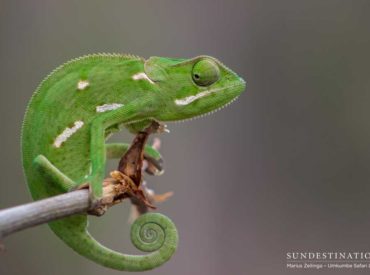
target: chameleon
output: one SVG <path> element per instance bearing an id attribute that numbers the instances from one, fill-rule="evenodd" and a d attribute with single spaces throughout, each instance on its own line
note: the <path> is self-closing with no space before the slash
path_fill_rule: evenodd
<path id="1" fill-rule="evenodd" d="M 156 121 L 161 123 L 186 120 L 211 113 L 227 105 L 240 96 L 247 86 L 245 81 L 215 58 L 203 55 L 188 59 L 153 56 L 147 59 L 132 55 L 118 54 L 91 54 L 68 61 L 51 72 L 40 84 L 30 99 L 23 122 L 21 140 L 23 169 L 32 198 L 38 200 L 60 194 L 87 183 L 90 189 L 90 203 L 94 204 L 101 198 L 107 158 L 120 158 L 130 145 L 124 143 L 111 144 L 105 142 L 113 132 L 125 129 L 134 134 L 148 126 L 151 122 Z M 129 271 L 140 271 L 152 269 L 163 264 L 174 254 L 178 243 L 177 229 L 170 219 L 160 213 L 148 213 L 139 217 L 131 226 L 131 240 L 138 249 L 150 253 L 143 255 L 130 255 L 114 251 L 102 245 L 89 234 L 87 214 L 80 214 L 50 222 L 49 226 L 56 235 L 76 252 L 100 265 L 113 269 Z M 148 145 L 145 148 L 145 155 L 155 159 L 162 158 L 159 153 Z"/>

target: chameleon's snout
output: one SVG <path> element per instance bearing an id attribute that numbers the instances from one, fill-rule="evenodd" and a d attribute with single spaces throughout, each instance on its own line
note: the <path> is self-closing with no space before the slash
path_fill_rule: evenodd
<path id="1" fill-rule="evenodd" d="M 231 89 L 231 93 L 235 95 L 233 96 L 238 96 L 242 93 L 246 91 L 246 81 L 242 78 L 238 76 L 237 75 L 235 79 L 234 77 L 234 81 L 230 82 L 233 83 L 230 85 Z"/>
<path id="2" fill-rule="evenodd" d="M 240 93 L 241 93 L 245 91 L 246 91 L 246 82 L 243 78 L 239 77 L 238 78 L 238 86 L 241 86 L 239 87 Z"/>

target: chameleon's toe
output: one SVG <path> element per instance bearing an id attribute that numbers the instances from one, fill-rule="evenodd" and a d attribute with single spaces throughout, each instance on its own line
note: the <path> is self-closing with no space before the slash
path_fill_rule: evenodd
<path id="1" fill-rule="evenodd" d="M 170 130 L 168 129 L 166 124 L 160 123 L 158 129 L 157 128 L 157 133 L 170 133 Z"/>
<path id="2" fill-rule="evenodd" d="M 87 183 L 83 183 L 79 185 L 73 187 L 68 190 L 71 191 L 86 189 L 90 189 L 90 184 L 86 182 Z"/>
<path id="3" fill-rule="evenodd" d="M 145 171 L 149 174 L 159 176 L 157 175 L 162 175 L 164 172 L 163 164 L 164 162 L 162 158 L 158 159 L 153 158 L 149 156 L 145 156 L 146 164 Z"/>
<path id="4" fill-rule="evenodd" d="M 89 194 L 89 202 L 90 208 L 96 208 L 100 206 L 101 202 L 101 197 L 98 197 L 90 191 L 92 189 L 89 189 L 90 193 Z"/>
<path id="5" fill-rule="evenodd" d="M 90 208 L 94 208 L 98 206 L 103 195 L 103 188 L 102 183 L 103 185 L 103 180 L 101 180 L 95 175 L 91 175 L 87 177 L 86 176 L 82 182 L 69 190 L 70 191 L 72 191 L 84 189 L 88 189 L 89 193 L 89 204 Z M 96 182 L 100 183 L 101 184 L 96 184 Z"/>

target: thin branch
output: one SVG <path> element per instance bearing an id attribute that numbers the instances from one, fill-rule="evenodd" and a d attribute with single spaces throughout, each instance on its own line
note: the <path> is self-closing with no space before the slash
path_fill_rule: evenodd
<path id="1" fill-rule="evenodd" d="M 0 211 L 0 238 L 3 238 L 12 233 L 31 227 L 58 219 L 75 214 L 86 212 L 88 209 L 89 204 L 88 195 L 88 190 L 79 190 L 38 201 L 6 209 Z"/>
<path id="2" fill-rule="evenodd" d="M 0 210 L 0 240 L 11 234 L 21 230 L 62 218 L 76 214 L 87 213 L 100 216 L 111 206 L 122 201 L 125 198 L 129 197 L 130 193 L 124 180 L 118 180 L 113 178 L 109 178 L 104 181 L 103 193 L 103 197 L 99 204 L 93 208 L 89 204 L 89 193 L 88 189 L 83 189 L 70 192 L 60 195 L 14 207 Z"/>

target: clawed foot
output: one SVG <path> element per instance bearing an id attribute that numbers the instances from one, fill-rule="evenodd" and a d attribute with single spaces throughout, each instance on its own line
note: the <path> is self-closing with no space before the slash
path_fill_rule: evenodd
<path id="1" fill-rule="evenodd" d="M 145 154 L 144 157 L 144 161 L 142 169 L 148 174 L 158 176 L 163 174 L 164 172 L 163 163 L 163 159 L 161 158 L 156 159 L 156 158 L 150 156 Z M 156 151 L 158 152 L 160 148 L 161 144 L 161 142 L 159 138 L 154 138 L 153 143 L 151 147 Z"/>
<path id="2" fill-rule="evenodd" d="M 96 191 L 98 190 L 94 190 L 93 181 L 94 183 L 95 178 L 94 176 L 90 176 L 86 178 L 84 182 L 79 185 L 76 186 L 71 188 L 69 191 L 73 191 L 78 190 L 88 189 L 89 193 L 89 206 L 92 210 L 93 209 L 97 207 L 101 204 L 102 195 L 102 190 L 101 190 L 97 193 Z"/>

